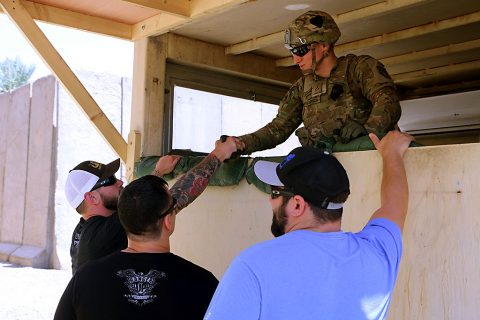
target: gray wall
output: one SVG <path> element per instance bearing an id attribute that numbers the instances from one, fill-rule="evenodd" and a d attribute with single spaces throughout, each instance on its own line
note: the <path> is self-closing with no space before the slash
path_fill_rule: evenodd
<path id="1" fill-rule="evenodd" d="M 81 216 L 67 203 L 64 192 L 64 185 L 68 171 L 82 161 L 93 160 L 104 163 L 112 161 L 118 157 L 99 134 L 93 125 L 84 114 L 82 110 L 77 106 L 57 81 L 58 95 L 55 122 L 57 129 L 57 155 L 55 201 L 55 249 L 53 259 L 53 267 L 59 269 L 67 269 L 71 267 L 69 249 L 72 232 Z M 103 111 L 121 134 L 127 140 L 130 124 L 131 92 L 131 79 L 105 74 L 96 74 L 92 72 L 78 71 L 77 75 L 81 81 Z M 116 176 L 124 178 L 124 167 Z"/>

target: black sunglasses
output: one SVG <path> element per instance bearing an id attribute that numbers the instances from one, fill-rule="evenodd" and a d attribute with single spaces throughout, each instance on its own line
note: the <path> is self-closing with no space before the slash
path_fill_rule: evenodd
<path id="1" fill-rule="evenodd" d="M 271 187 L 271 191 L 270 196 L 271 194 L 271 199 L 275 199 L 279 197 L 280 196 L 284 196 L 291 197 L 295 195 L 294 193 L 284 189 L 277 188 Z"/>
<path id="2" fill-rule="evenodd" d="M 172 197 L 172 203 L 171 205 L 166 211 L 159 215 L 159 219 L 169 214 L 173 210 L 177 203 L 177 202 L 176 198 Z"/>
<path id="3" fill-rule="evenodd" d="M 93 191 L 101 187 L 114 185 L 117 182 L 117 178 L 113 175 L 108 177 L 103 180 L 97 182 L 90 191 Z"/>
<path id="4" fill-rule="evenodd" d="M 309 52 L 311 48 L 309 44 L 305 44 L 305 45 L 298 46 L 294 48 L 290 49 L 291 54 L 295 55 L 299 57 L 303 57 L 304 56 Z"/>

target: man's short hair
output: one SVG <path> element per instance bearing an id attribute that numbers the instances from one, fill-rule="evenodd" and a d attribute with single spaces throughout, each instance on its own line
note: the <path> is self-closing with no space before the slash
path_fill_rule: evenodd
<path id="1" fill-rule="evenodd" d="M 157 223 L 163 216 L 163 215 L 171 206 L 173 199 L 167 188 L 168 186 L 167 182 L 161 178 L 153 175 L 146 175 L 128 184 L 121 192 L 118 202 L 118 212 L 120 221 L 126 232 L 135 235 L 142 235 L 153 234 L 158 235 L 161 231 L 161 227 Z"/>

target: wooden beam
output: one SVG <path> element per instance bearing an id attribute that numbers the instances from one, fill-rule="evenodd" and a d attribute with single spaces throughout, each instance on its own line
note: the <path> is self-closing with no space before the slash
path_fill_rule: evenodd
<path id="1" fill-rule="evenodd" d="M 155 9 L 163 12 L 168 13 L 182 17 L 188 17 L 190 14 L 190 1 L 186 0 L 164 0 L 160 1 L 156 0 L 122 0 L 122 1 L 135 4 L 143 7 Z"/>
<path id="2" fill-rule="evenodd" d="M 416 37 L 457 27 L 480 22 L 480 10 L 472 13 L 457 17 L 410 28 L 377 36 L 338 45 L 335 51 L 340 54 L 354 51 L 358 49 L 363 49 L 375 46 L 388 44 L 397 41 Z"/>
<path id="3" fill-rule="evenodd" d="M 165 33 L 177 26 L 179 26 L 190 20 L 188 19 L 179 17 L 175 15 L 165 13 L 161 13 L 157 15 L 152 17 L 151 17 L 133 25 L 132 28 L 132 40 L 137 40 L 148 37 Z"/>
<path id="4" fill-rule="evenodd" d="M 167 58 L 182 63 L 191 64 L 202 67 L 216 69 L 249 76 L 260 79 L 266 79 L 288 86 L 302 75 L 297 68 L 276 68 L 274 59 L 249 53 L 236 56 L 228 56 L 224 54 L 225 47 L 169 33 L 168 49 Z"/>
<path id="5" fill-rule="evenodd" d="M 225 50 L 225 54 L 230 55 L 235 55 L 256 50 L 262 48 L 270 46 L 276 44 L 283 43 L 284 36 L 284 32 L 279 32 L 272 34 L 255 38 L 236 44 L 228 46 Z"/>
<path id="6" fill-rule="evenodd" d="M 469 41 L 461 43 L 453 44 L 436 48 L 419 51 L 381 59 L 380 60 L 384 65 L 389 66 L 408 62 L 419 61 L 417 60 L 432 58 L 444 55 L 456 53 L 480 48 L 480 38 L 475 40 Z"/>
<path id="7" fill-rule="evenodd" d="M 136 40 L 147 37 L 162 34 L 173 30 L 198 18 L 204 18 L 215 15 L 239 5 L 250 1 L 252 0 L 190 0 L 190 13 L 188 18 L 179 17 L 178 15 L 174 15 L 170 13 L 162 13 L 135 24 L 132 27 L 132 40 Z"/>
<path id="8" fill-rule="evenodd" d="M 87 31 L 110 36 L 126 40 L 131 40 L 132 29 L 130 25 L 106 19 L 83 14 L 50 6 L 29 1 L 20 1 L 33 19 L 40 21 Z"/>
<path id="9" fill-rule="evenodd" d="M 477 70 L 480 70 L 480 59 L 475 61 L 462 63 L 444 66 L 426 69 L 404 73 L 390 75 L 396 84 L 401 84 L 409 81 L 416 80 L 426 77 L 440 76 L 443 75 L 458 72 Z"/>
<path id="10" fill-rule="evenodd" d="M 210 16 L 218 14 L 225 11 L 241 5 L 245 3 L 251 2 L 253 0 L 190 0 L 190 17 L 194 18 Z"/>
<path id="11" fill-rule="evenodd" d="M 165 89 L 165 78 L 167 46 L 168 46 L 166 35 L 161 36 L 145 38 L 135 41 L 134 52 L 134 72 L 132 82 L 132 94 L 131 129 L 141 133 L 141 145 L 140 149 L 143 156 L 157 155 L 161 154 L 163 143 L 163 125 Z"/>
<path id="12" fill-rule="evenodd" d="M 372 37 L 347 43 L 341 44 L 335 46 L 335 52 L 340 55 L 345 53 L 352 52 L 359 49 L 364 49 L 375 46 L 388 44 L 396 41 L 403 40 L 449 29 L 474 23 L 480 22 L 480 11 L 476 11 L 476 12 L 465 15 L 428 24 L 394 32 Z M 292 56 L 276 60 L 277 66 L 289 66 L 293 65 L 293 61 Z"/>
<path id="13" fill-rule="evenodd" d="M 423 3 L 432 0 L 388 0 L 369 6 L 341 14 L 333 15 L 333 17 L 341 29 L 341 25 L 350 22 L 367 18 L 383 15 Z M 225 53 L 234 55 L 256 50 L 266 47 L 278 44 L 283 42 L 284 35 L 284 31 L 279 31 L 279 32 L 259 37 L 235 44 L 231 45 L 226 48 Z M 286 62 L 282 62 L 283 65 Z M 288 62 L 290 63 L 291 58 Z"/>
<path id="14" fill-rule="evenodd" d="M 132 181 L 136 178 L 134 174 L 134 170 L 135 164 L 140 158 L 141 149 L 141 136 L 138 131 L 132 130 L 128 136 L 127 156 L 126 167 L 126 178 L 128 182 Z"/>
<path id="15" fill-rule="evenodd" d="M 95 127 L 105 139 L 106 141 L 124 162 L 126 162 L 127 152 L 127 145 L 125 141 L 85 88 L 47 38 L 37 25 L 19 0 L 0 0 L 0 5 L 10 18 L 20 30 L 38 53 L 52 72 L 62 84 L 66 90 L 81 109 L 82 109 L 92 122 Z"/>
<path id="16" fill-rule="evenodd" d="M 480 89 L 480 80 L 473 81 L 467 81 L 456 83 L 449 84 L 445 85 L 439 85 L 428 87 L 423 88 L 409 89 L 401 90 L 400 99 L 405 100 L 415 99 L 425 97 L 441 95 L 476 90 Z"/>

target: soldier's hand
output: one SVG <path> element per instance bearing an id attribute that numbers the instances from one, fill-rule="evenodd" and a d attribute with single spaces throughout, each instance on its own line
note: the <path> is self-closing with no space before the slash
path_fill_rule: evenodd
<path id="1" fill-rule="evenodd" d="M 234 137 L 226 137 L 216 141 L 215 145 L 215 149 L 211 152 L 222 162 L 230 158 L 235 151 L 237 151 L 237 146 Z"/>
<path id="2" fill-rule="evenodd" d="M 160 177 L 169 173 L 173 171 L 181 156 L 177 155 L 165 155 L 167 156 L 163 156 L 157 161 L 153 174 Z"/>
<path id="3" fill-rule="evenodd" d="M 351 120 L 347 120 L 345 123 L 344 127 L 341 129 L 340 136 L 342 140 L 342 143 L 347 143 L 353 139 L 365 135 L 369 134 L 368 133 L 364 126 L 355 121 Z"/>

